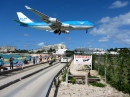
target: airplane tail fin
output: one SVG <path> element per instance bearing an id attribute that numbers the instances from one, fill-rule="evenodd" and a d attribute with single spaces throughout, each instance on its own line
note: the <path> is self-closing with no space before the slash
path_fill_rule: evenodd
<path id="1" fill-rule="evenodd" d="M 17 12 L 18 17 L 20 21 L 20 22 L 27 23 L 34 22 L 31 20 L 21 12 Z"/>

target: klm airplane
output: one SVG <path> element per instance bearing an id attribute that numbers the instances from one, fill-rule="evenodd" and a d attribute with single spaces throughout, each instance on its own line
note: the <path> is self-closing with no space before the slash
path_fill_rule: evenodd
<path id="1" fill-rule="evenodd" d="M 34 9 L 27 6 L 25 6 L 26 8 L 34 13 L 39 16 L 40 16 L 40 17 L 43 22 L 34 22 L 27 17 L 21 12 L 17 12 L 17 13 L 19 20 L 13 20 L 20 24 L 20 26 L 29 27 L 39 29 L 48 31 L 53 32 L 56 34 L 60 34 L 59 35 L 62 33 L 69 33 L 69 30 L 86 30 L 86 34 L 88 30 L 89 29 L 94 27 L 94 24 L 88 21 L 71 21 L 61 22 L 55 18 L 50 17 Z"/>

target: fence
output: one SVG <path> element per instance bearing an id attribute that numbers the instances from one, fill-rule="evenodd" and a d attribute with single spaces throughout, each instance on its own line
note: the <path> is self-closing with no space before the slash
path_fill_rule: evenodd
<path id="1" fill-rule="evenodd" d="M 54 82 L 54 84 L 56 88 L 55 93 L 54 95 L 58 95 L 56 94 L 58 92 L 56 91 L 58 87 L 57 87 L 59 85 L 59 76 L 60 76 L 60 74 L 64 71 L 64 69 L 68 69 L 69 65 L 70 65 L 73 59 L 73 58 L 67 63 L 66 64 L 57 74 L 53 79 L 46 95 L 46 97 L 49 97 L 50 91 L 51 91 L 51 89 Z M 58 84 L 56 85 L 56 82 L 58 82 Z M 56 96 L 53 96 L 56 97 Z M 58 81 L 57 80 L 58 80 Z"/>
<path id="2" fill-rule="evenodd" d="M 83 83 L 84 81 L 87 86 L 89 82 L 94 82 L 102 79 L 105 80 L 105 85 L 106 83 L 106 75 L 105 78 L 94 78 L 88 77 L 88 75 L 83 76 L 85 75 L 69 75 L 69 68 L 68 71 L 66 74 L 66 83 L 68 83 L 69 82 L 68 77 L 71 76 L 75 78 L 76 79 L 81 79 Z"/>

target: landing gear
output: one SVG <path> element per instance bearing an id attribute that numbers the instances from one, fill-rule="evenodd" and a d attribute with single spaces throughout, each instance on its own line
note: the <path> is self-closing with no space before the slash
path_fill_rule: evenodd
<path id="1" fill-rule="evenodd" d="M 59 31 L 59 36 L 61 33 L 61 31 Z"/>
<path id="2" fill-rule="evenodd" d="M 86 28 L 86 33 L 88 33 L 88 30 Z"/>
<path id="3" fill-rule="evenodd" d="M 55 34 L 59 34 L 60 35 L 61 34 L 61 30 L 59 29 L 60 30 L 55 30 L 54 32 Z"/>
<path id="4" fill-rule="evenodd" d="M 56 35 L 57 31 L 57 30 L 55 30 L 54 32 Z"/>

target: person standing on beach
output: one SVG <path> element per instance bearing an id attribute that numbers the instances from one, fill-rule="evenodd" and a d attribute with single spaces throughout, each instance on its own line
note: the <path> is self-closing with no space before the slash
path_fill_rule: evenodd
<path id="1" fill-rule="evenodd" d="M 31 58 L 32 58 L 30 55 L 29 61 L 31 62 Z"/>
<path id="2" fill-rule="evenodd" d="M 1 57 L 2 61 L 2 66 L 4 69 L 5 66 L 4 57 Z"/>
<path id="3" fill-rule="evenodd" d="M 3 65 L 3 61 L 1 57 L 0 55 L 0 73 Z"/>
<path id="4" fill-rule="evenodd" d="M 13 61 L 14 59 L 11 55 L 9 62 L 10 60 L 10 69 L 13 69 Z"/>
<path id="5" fill-rule="evenodd" d="M 39 64 L 39 57 L 37 55 L 35 58 L 35 64 Z"/>
<path id="6" fill-rule="evenodd" d="M 40 64 L 42 61 L 42 55 L 40 55 Z"/>
<path id="7" fill-rule="evenodd" d="M 22 57 L 22 61 L 24 62 L 24 58 L 25 59 L 23 55 Z"/>
<path id="8" fill-rule="evenodd" d="M 35 57 L 33 57 L 33 64 L 35 64 Z"/>

